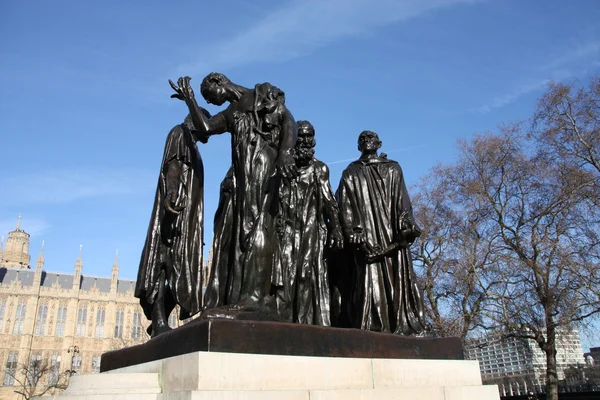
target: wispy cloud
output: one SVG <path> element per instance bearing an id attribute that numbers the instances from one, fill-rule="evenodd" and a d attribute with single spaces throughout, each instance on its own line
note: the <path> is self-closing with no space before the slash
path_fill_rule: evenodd
<path id="1" fill-rule="evenodd" d="M 482 0 L 296 0 L 283 5 L 268 14 L 254 25 L 232 37 L 202 50 L 200 57 L 181 66 L 178 72 L 188 74 L 202 74 L 215 70 L 222 70 L 255 62 L 285 61 L 305 55 L 338 39 L 366 34 L 380 27 L 412 18 L 438 9 L 460 4 L 471 4 Z"/>
<path id="2" fill-rule="evenodd" d="M 152 182 L 149 173 L 142 171 L 101 170 L 87 169 L 45 171 L 37 173 L 14 175 L 0 180 L 0 186 L 7 195 L 3 196 L 2 203 L 9 204 L 35 203 L 39 204 L 58 203 L 66 203 L 85 198 L 126 195 L 149 189 L 148 182 Z"/>
<path id="3" fill-rule="evenodd" d="M 515 88 L 509 92 L 494 98 L 489 102 L 472 110 L 481 113 L 487 113 L 512 103 L 516 101 L 523 96 L 533 92 L 541 90 L 552 80 L 559 81 L 579 76 L 587 73 L 588 69 L 584 66 L 596 66 L 600 65 L 596 59 L 600 54 L 600 41 L 592 41 L 586 43 L 578 44 L 546 62 L 541 64 L 537 70 L 540 71 L 537 76 L 544 76 L 544 78 L 533 78 L 529 81 Z"/>
<path id="4" fill-rule="evenodd" d="M 600 41 L 591 41 L 593 42 L 580 43 L 573 46 L 562 54 L 551 60 L 542 66 L 542 69 L 549 69 L 560 68 L 568 64 L 570 64 L 592 57 L 596 57 L 600 56 Z M 599 60 L 595 60 L 591 63 L 597 62 Z"/>
<path id="5" fill-rule="evenodd" d="M 511 92 L 504 94 L 493 99 L 489 102 L 478 108 L 475 111 L 482 113 L 488 113 L 495 109 L 500 108 L 514 102 L 521 97 L 532 92 L 539 90 L 547 84 L 551 79 L 544 79 L 531 83 L 527 83 L 517 88 Z"/>

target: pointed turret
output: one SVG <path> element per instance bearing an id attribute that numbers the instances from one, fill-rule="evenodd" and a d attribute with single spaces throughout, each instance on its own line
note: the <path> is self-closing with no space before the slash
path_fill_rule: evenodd
<path id="1" fill-rule="evenodd" d="M 74 276 L 73 283 L 73 290 L 79 290 L 80 286 L 81 279 L 82 265 L 83 267 L 82 258 L 82 245 L 80 245 L 80 248 L 78 258 L 75 264 Z"/>
<path id="2" fill-rule="evenodd" d="M 44 257 L 43 253 L 44 249 L 44 241 L 42 241 L 40 252 L 36 261 L 36 269 L 34 275 L 34 282 L 41 285 L 42 272 L 44 264 Z"/>
<path id="3" fill-rule="evenodd" d="M 21 224 L 21 214 L 19 214 L 17 223 L 16 227 L 15 232 L 19 232 L 22 231 L 20 226 Z"/>
<path id="4" fill-rule="evenodd" d="M 117 289 L 118 281 L 119 268 L 118 259 L 118 249 L 116 250 L 115 259 L 112 267 L 111 280 L 110 289 L 111 293 L 116 293 Z"/>
<path id="5" fill-rule="evenodd" d="M 44 253 L 44 242 L 42 239 L 42 243 L 39 255 L 36 261 L 36 269 L 37 269 L 41 270 L 43 267 L 45 261 L 43 251 Z"/>

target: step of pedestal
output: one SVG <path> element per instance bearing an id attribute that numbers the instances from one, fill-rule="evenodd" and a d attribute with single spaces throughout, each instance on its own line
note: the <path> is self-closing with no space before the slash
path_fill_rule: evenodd
<path id="1" fill-rule="evenodd" d="M 470 387 L 453 387 L 408 388 L 356 390 L 292 390 L 288 391 L 280 390 L 252 391 L 195 391 L 175 392 L 158 395 L 158 400 L 282 400 L 356 400 L 446 400 L 499 400 L 498 390 L 496 386 L 474 386 Z"/>
<path id="2" fill-rule="evenodd" d="M 126 394 L 109 394 L 97 395 L 89 394 L 81 395 L 65 396 L 65 395 L 46 397 L 36 397 L 32 400 L 157 400 L 157 394 L 134 394 L 128 393 Z"/>
<path id="3" fill-rule="evenodd" d="M 449 360 L 354 359 L 350 358 L 286 356 L 207 352 L 197 352 L 165 359 L 162 366 L 162 387 L 164 393 L 180 391 L 242 390 L 332 390 L 413 387 L 474 386 L 481 385 L 481 377 L 477 361 Z"/>
<path id="4" fill-rule="evenodd" d="M 159 381 L 159 373 L 114 373 L 112 374 L 95 374 L 76 376 L 71 377 L 68 388 L 61 395 L 70 397 L 74 396 L 103 395 L 155 395 L 162 392 Z"/>

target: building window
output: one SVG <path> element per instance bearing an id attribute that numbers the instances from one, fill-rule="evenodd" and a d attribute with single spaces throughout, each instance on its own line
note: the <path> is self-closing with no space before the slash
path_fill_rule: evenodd
<path id="1" fill-rule="evenodd" d="M 135 311 L 133 315 L 132 339 L 140 339 L 141 335 L 141 312 L 139 311 Z"/>
<path id="2" fill-rule="evenodd" d="M 116 338 L 122 338 L 123 331 L 124 315 L 124 311 L 119 309 L 116 313 L 115 327 L 114 336 Z"/>
<path id="3" fill-rule="evenodd" d="M 77 354 L 73 356 L 72 361 L 72 370 L 74 370 L 76 375 L 79 375 L 81 370 L 82 360 L 82 356 L 79 354 Z"/>
<path id="4" fill-rule="evenodd" d="M 18 353 L 9 353 L 6 365 L 4 380 L 4 386 L 12 386 L 14 383 L 14 377 L 16 373 L 18 358 Z"/>
<path id="5" fill-rule="evenodd" d="M 97 338 L 103 338 L 104 336 L 104 332 L 105 312 L 105 308 L 103 307 L 99 307 L 97 311 L 96 321 L 95 336 Z"/>
<path id="6" fill-rule="evenodd" d="M 81 306 L 78 310 L 77 323 L 76 332 L 76 336 L 82 337 L 85 336 L 86 329 L 87 313 L 87 306 Z"/>
<path id="7" fill-rule="evenodd" d="M 55 335 L 60 337 L 64 336 L 66 319 L 67 315 L 67 307 L 65 306 L 60 306 L 59 305 L 57 318 Z"/>
<path id="8" fill-rule="evenodd" d="M 94 374 L 100 372 L 101 356 L 93 356 L 92 359 L 92 372 L 90 372 Z"/>
<path id="9" fill-rule="evenodd" d="M 60 371 L 61 356 L 57 354 L 53 354 L 51 358 L 50 370 L 49 383 L 51 385 L 55 385 L 58 383 Z"/>
<path id="10" fill-rule="evenodd" d="M 38 335 L 43 336 L 45 333 L 45 328 L 48 310 L 48 306 L 44 304 L 39 306 L 37 316 L 35 331 L 35 335 Z"/>
<path id="11" fill-rule="evenodd" d="M 32 354 L 29 367 L 28 373 L 28 377 L 29 385 L 34 386 L 38 383 L 40 376 L 40 371 L 42 360 L 41 354 Z"/>
<path id="12" fill-rule="evenodd" d="M 26 303 L 23 301 L 19 301 L 17 306 L 17 310 L 15 318 L 15 320 L 13 328 L 13 334 L 21 334 L 23 333 L 23 329 L 26 311 Z"/>
<path id="13" fill-rule="evenodd" d="M 4 319 L 6 307 L 6 300 L 3 300 L 0 304 L 0 331 L 2 330 L 3 326 Z"/>

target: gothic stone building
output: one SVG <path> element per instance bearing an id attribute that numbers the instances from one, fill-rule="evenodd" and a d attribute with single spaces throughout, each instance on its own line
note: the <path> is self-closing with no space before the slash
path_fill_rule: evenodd
<path id="1" fill-rule="evenodd" d="M 15 391 L 21 389 L 25 376 L 23 368 L 36 364 L 34 360 L 41 360 L 37 365 L 48 365 L 49 372 L 41 375 L 39 387 L 43 387 L 68 374 L 86 374 L 99 372 L 101 355 L 107 351 L 147 341 L 145 329 L 147 324 L 138 301 L 133 295 L 135 281 L 118 279 L 119 266 L 116 258 L 109 278 L 92 277 L 82 274 L 81 250 L 72 274 L 61 274 L 44 271 L 43 244 L 34 268 L 30 268 L 29 234 L 22 230 L 19 221 L 15 230 L 9 233 L 5 246 L 0 248 L 0 383 L 0 400 L 22 399 Z"/>

